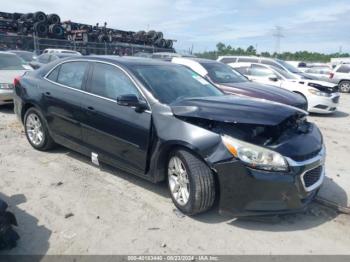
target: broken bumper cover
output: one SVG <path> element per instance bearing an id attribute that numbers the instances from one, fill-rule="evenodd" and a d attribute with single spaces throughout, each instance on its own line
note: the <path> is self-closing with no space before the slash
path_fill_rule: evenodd
<path id="1" fill-rule="evenodd" d="M 322 149 L 317 156 L 305 161 L 297 162 L 287 158 L 290 168 L 289 172 L 284 173 L 270 172 L 250 168 L 246 166 L 239 160 L 235 160 L 216 164 L 215 168 L 217 172 L 220 186 L 220 203 L 219 205 L 221 213 L 228 213 L 237 217 L 242 216 L 247 216 L 277 214 L 293 213 L 303 211 L 314 198 L 323 182 L 325 174 L 324 167 L 325 150 Z"/>

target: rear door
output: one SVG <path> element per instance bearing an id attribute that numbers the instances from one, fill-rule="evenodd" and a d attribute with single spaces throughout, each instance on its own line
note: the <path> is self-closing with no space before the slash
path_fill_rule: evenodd
<path id="1" fill-rule="evenodd" d="M 85 84 L 89 65 L 88 62 L 82 61 L 75 62 L 67 62 L 58 66 L 46 76 L 46 81 L 45 86 L 42 86 L 42 92 L 45 108 L 45 112 L 50 130 L 61 137 L 78 143 L 82 143 L 82 134 L 80 125 L 80 121 L 83 114 L 81 106 L 81 101 L 83 98 L 83 89 Z"/>
<path id="2" fill-rule="evenodd" d="M 350 78 L 350 65 L 340 65 L 336 70 L 334 76 L 337 80 L 343 80 L 341 79 L 349 80 Z"/>
<path id="3" fill-rule="evenodd" d="M 120 167 L 139 174 L 144 174 L 146 168 L 147 152 L 150 138 L 151 116 L 150 111 L 143 111 L 139 112 L 135 108 L 123 106 L 117 104 L 117 97 L 121 95 L 133 94 L 137 95 L 140 99 L 144 99 L 135 84 L 125 71 L 120 68 L 110 64 L 97 62 L 93 63 L 87 86 L 87 92 L 81 100 L 82 105 L 85 115 L 82 125 L 83 137 L 85 145 L 91 148 L 92 152 L 97 153 L 99 158 L 111 164 L 116 164 Z"/>

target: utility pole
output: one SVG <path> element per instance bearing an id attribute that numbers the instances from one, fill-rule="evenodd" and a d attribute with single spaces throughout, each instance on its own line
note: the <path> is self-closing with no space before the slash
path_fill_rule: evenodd
<path id="1" fill-rule="evenodd" d="M 281 38 L 285 37 L 284 36 L 282 33 L 283 28 L 280 26 L 276 26 L 274 31 L 273 36 L 274 37 L 276 42 L 275 43 L 275 53 L 278 54 L 280 53 L 281 39 Z"/>

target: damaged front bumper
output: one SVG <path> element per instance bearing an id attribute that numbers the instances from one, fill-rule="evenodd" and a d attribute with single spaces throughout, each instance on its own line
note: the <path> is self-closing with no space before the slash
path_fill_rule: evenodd
<path id="1" fill-rule="evenodd" d="M 234 160 L 227 162 L 217 163 L 214 167 L 217 173 L 220 186 L 220 202 L 219 207 L 221 213 L 228 213 L 237 217 L 244 216 L 279 214 L 292 213 L 303 211 L 314 198 L 323 182 L 325 174 L 324 162 L 325 156 L 325 150 L 324 148 L 315 156 L 306 160 L 298 162 L 286 157 L 289 164 L 290 169 L 287 173 L 270 172 L 251 168 L 246 166 L 240 160 Z"/>

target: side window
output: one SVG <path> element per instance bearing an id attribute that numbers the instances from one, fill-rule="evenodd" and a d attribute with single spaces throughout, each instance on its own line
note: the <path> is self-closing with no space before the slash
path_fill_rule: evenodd
<path id="1" fill-rule="evenodd" d="M 87 68 L 88 64 L 87 62 L 68 62 L 61 65 L 60 68 L 57 79 L 57 82 L 64 85 L 74 88 L 79 89 L 81 89 L 85 72 Z"/>
<path id="2" fill-rule="evenodd" d="M 60 66 L 58 66 L 47 76 L 47 80 L 48 79 L 52 81 L 57 82 L 57 79 L 60 68 Z"/>
<path id="3" fill-rule="evenodd" d="M 239 57 L 238 62 L 246 62 L 251 63 L 258 62 L 258 58 L 240 58 Z"/>
<path id="4" fill-rule="evenodd" d="M 250 71 L 250 75 L 254 76 L 258 76 L 265 77 L 275 75 L 272 70 L 269 69 L 262 66 L 256 65 L 252 65 L 249 71 Z"/>
<path id="5" fill-rule="evenodd" d="M 286 70 L 276 62 L 271 60 L 266 59 L 262 59 L 261 63 L 264 64 L 273 66 L 278 68 L 284 71 Z"/>
<path id="6" fill-rule="evenodd" d="M 350 66 L 343 65 L 339 67 L 337 71 L 339 73 L 350 73 Z"/>
<path id="7" fill-rule="evenodd" d="M 44 55 L 40 55 L 38 58 L 38 62 L 43 63 L 48 63 L 50 56 L 49 54 L 42 54 Z"/>
<path id="8" fill-rule="evenodd" d="M 130 79 L 124 72 L 113 66 L 101 63 L 95 63 L 90 86 L 90 92 L 94 94 L 116 100 L 118 96 L 122 95 L 133 94 L 139 97 L 139 93 L 137 89 L 133 83 Z"/>

